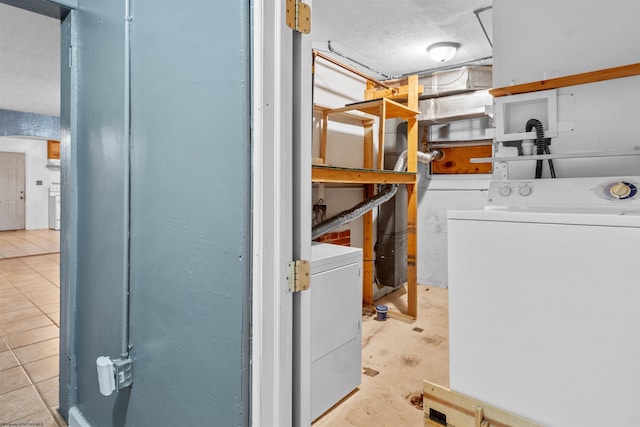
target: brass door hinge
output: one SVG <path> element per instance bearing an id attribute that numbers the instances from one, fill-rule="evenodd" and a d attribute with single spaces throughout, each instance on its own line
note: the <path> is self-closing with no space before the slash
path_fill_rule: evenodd
<path id="1" fill-rule="evenodd" d="M 311 9 L 309 5 L 297 0 L 287 0 L 286 5 L 286 22 L 288 27 L 297 32 L 300 32 L 305 34 L 309 34 L 311 29 Z"/>
<path id="2" fill-rule="evenodd" d="M 288 271 L 287 280 L 290 292 L 296 292 L 308 290 L 310 286 L 310 263 L 306 260 L 298 260 L 287 263 Z"/>

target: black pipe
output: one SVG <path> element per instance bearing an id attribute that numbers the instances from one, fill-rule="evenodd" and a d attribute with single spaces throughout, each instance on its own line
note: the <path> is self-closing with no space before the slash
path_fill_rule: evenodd
<path id="1" fill-rule="evenodd" d="M 537 155 L 550 154 L 550 150 L 548 146 L 550 143 L 550 138 L 544 138 L 544 132 L 542 124 L 538 119 L 529 119 L 526 124 L 525 132 L 530 132 L 535 126 L 536 132 L 536 138 L 535 142 L 537 148 L 536 153 Z M 543 160 L 536 160 L 536 167 L 535 178 L 538 179 L 542 177 Z M 556 178 L 555 170 L 552 159 L 548 159 L 551 177 Z"/>

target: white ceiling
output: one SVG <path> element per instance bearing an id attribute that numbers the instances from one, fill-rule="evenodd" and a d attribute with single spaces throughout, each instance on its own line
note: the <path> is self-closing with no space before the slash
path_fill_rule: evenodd
<path id="1" fill-rule="evenodd" d="M 47 17 L 0 3 L 0 108 L 5 109 L 58 116 L 60 100 L 60 20 Z"/>
<path id="2" fill-rule="evenodd" d="M 312 27 L 311 34 L 314 49 L 328 51 L 328 40 L 336 51 L 389 76 L 395 76 L 473 61 L 492 56 L 492 49 L 473 11 L 492 6 L 490 0 L 317 0 L 312 2 Z M 462 45 L 453 60 L 444 64 L 430 59 L 426 51 L 427 46 L 438 42 L 455 42 Z M 489 9 L 479 14 L 490 36 L 492 28 L 492 11 Z M 357 67 L 373 77 L 385 78 L 365 69 Z M 480 64 L 491 64 L 490 58 Z"/>

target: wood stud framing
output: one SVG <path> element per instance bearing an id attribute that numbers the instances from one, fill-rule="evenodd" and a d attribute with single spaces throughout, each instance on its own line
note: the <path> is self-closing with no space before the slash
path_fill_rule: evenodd
<path id="1" fill-rule="evenodd" d="M 369 211 L 364 215 L 363 222 L 363 287 L 362 292 L 364 304 L 372 304 L 373 298 L 374 262 L 375 262 L 373 246 L 374 246 L 373 235 L 373 212 Z M 363 151 L 363 166 L 366 168 L 373 168 L 374 161 L 373 154 L 373 123 L 369 123 L 364 130 Z M 375 194 L 375 187 L 374 183 L 368 183 L 364 189 L 364 196 L 366 200 Z M 367 88 L 371 87 L 375 83 L 367 81 Z"/>
<path id="2" fill-rule="evenodd" d="M 424 380 L 423 387 L 423 404 L 425 427 L 441 427 L 445 424 L 450 427 L 540 427 L 539 425 L 531 421 L 460 393 Z"/>
<path id="3" fill-rule="evenodd" d="M 407 213 L 407 258 L 408 262 L 407 271 L 408 310 L 407 314 L 412 317 L 417 317 L 417 236 L 418 200 L 417 183 L 415 179 L 413 183 L 407 185 L 408 208 Z M 408 151 L 407 168 L 408 172 L 417 173 L 418 125 L 416 115 L 408 119 L 407 134 Z M 417 110 L 418 104 L 418 75 L 413 75 L 408 77 L 408 81 L 409 91 L 407 103 L 410 109 Z"/>
<path id="4" fill-rule="evenodd" d="M 312 169 L 312 182 L 340 182 L 364 184 L 364 198 L 371 198 L 375 193 L 375 184 L 397 183 L 406 185 L 408 193 L 408 239 L 407 247 L 408 259 L 407 284 L 408 292 L 407 313 L 396 313 L 390 312 L 388 316 L 410 321 L 417 317 L 417 167 L 418 132 L 417 115 L 421 114 L 418 110 L 418 98 L 422 90 L 417 75 L 408 77 L 406 85 L 395 88 L 378 90 L 377 82 L 368 80 L 364 96 L 365 101 L 334 109 L 316 106 L 315 111 L 322 111 L 322 131 L 320 145 L 320 156 L 326 164 L 328 124 L 330 120 L 359 124 L 364 127 L 363 146 L 363 169 L 349 169 L 314 165 Z M 408 159 L 406 172 L 396 172 L 384 169 L 384 148 L 385 120 L 392 118 L 402 118 L 408 122 Z M 373 219 L 373 212 L 370 211 L 364 215 L 363 226 L 363 304 L 367 306 L 373 305 L 374 257 L 373 244 L 374 240 Z M 374 122 L 371 116 L 378 117 L 378 160 L 374 162 Z M 382 96 L 387 95 L 399 99 L 407 99 L 405 105 Z M 365 117 L 354 112 L 366 113 Z"/>

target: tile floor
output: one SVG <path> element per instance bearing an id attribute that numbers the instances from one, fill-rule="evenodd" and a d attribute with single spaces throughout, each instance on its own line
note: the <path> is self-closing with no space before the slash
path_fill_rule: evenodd
<path id="1" fill-rule="evenodd" d="M 59 253 L 0 259 L 0 425 L 33 425 L 49 427 L 67 426 L 57 413 L 58 391 L 59 327 Z M 314 423 L 314 427 L 379 426 L 386 427 L 423 425 L 423 411 L 412 404 L 412 398 L 421 394 L 422 380 L 426 379 L 442 385 L 448 386 L 448 290 L 420 286 L 418 295 L 419 315 L 417 322 L 408 323 L 394 319 L 379 323 L 373 314 L 365 310 L 363 314 L 363 367 L 362 384 L 354 393 Z M 22 244 L 28 246 L 21 251 L 35 250 L 30 246 L 40 242 L 40 248 L 58 251 L 58 247 L 44 244 L 41 240 L 56 239 L 58 234 L 51 236 L 48 229 L 35 232 L 13 232 L 5 237 L 6 232 L 0 233 L 0 248 L 8 239 L 17 249 Z M 406 311 L 406 290 L 402 288 L 378 301 L 400 311 Z"/>
<path id="2" fill-rule="evenodd" d="M 59 253 L 59 231 L 47 229 L 40 229 L 38 230 L 28 230 L 6 231 L 0 232 L 0 259 L 17 257 L 29 255 L 52 253 Z"/>
<path id="3" fill-rule="evenodd" d="M 31 425 L 54 427 L 66 425 L 57 413 L 58 397 L 59 342 L 59 253 L 0 259 L 0 425 Z M 42 251 L 59 251 L 51 242 L 58 237 L 52 237 L 46 229 L 34 232 L 10 232 L 10 236 L 5 236 L 6 232 L 0 233 L 0 249 L 8 241 L 20 251 L 36 251 L 36 246 Z"/>

